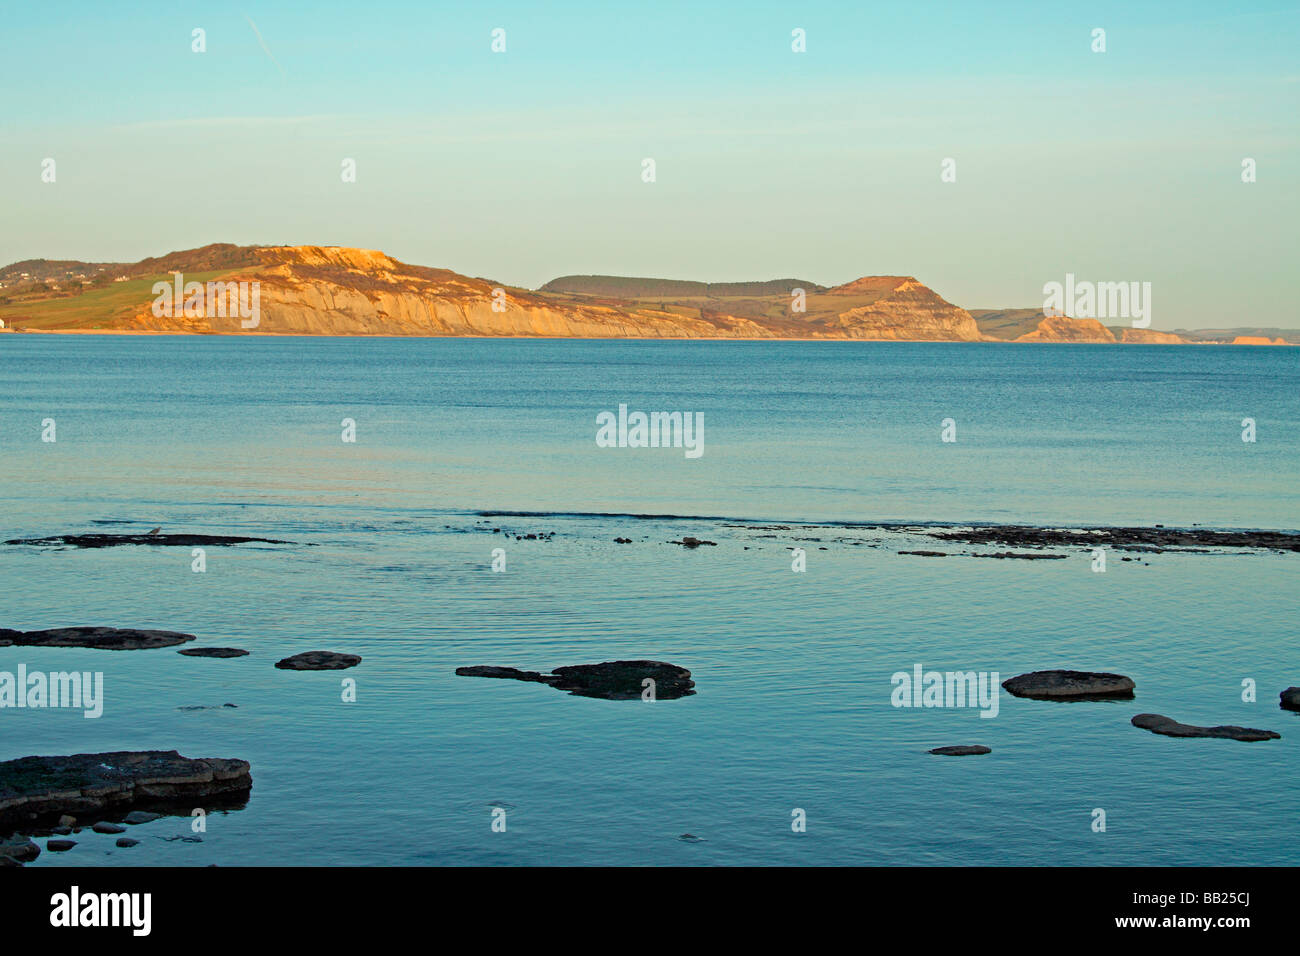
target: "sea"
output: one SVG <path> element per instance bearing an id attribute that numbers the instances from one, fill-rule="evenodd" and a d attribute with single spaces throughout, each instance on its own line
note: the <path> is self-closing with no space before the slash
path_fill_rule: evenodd
<path id="1" fill-rule="evenodd" d="M 222 661 L 149 651 L 0 647 L 0 670 L 102 672 L 103 716 L 72 709 L 0 709 L 0 757 L 155 749 L 250 761 L 254 785 L 245 808 L 211 813 L 197 843 L 191 817 L 171 816 L 131 828 L 134 848 L 83 828 L 71 852 L 44 852 L 32 866 L 274 865 L 1295 865 L 1300 862 L 1300 715 L 1278 708 L 1278 691 L 1300 683 L 1299 553 L 1243 549 L 1118 552 L 1065 547 L 1059 560 L 974 560 L 981 548 L 932 539 L 935 529 L 985 524 L 1300 530 L 1300 351 L 1294 348 L 853 342 L 536 340 L 238 336 L 33 335 L 0 334 L 0 536 L 6 541 L 85 533 L 197 533 L 272 538 L 286 543 L 190 547 L 0 545 L 0 628 L 101 625 L 186 631 L 198 646 L 240 646 L 251 654 Z M 1054 668 L 1123 672 L 1136 682 L 1135 700 L 1061 703 L 1000 696 L 995 717 L 973 706 L 897 706 L 895 675 L 919 668 L 996 677 Z M 692 671 L 696 694 L 678 699 L 607 700 L 568 695 L 543 684 L 456 676 L 457 666 L 488 664 L 535 670 L 620 659 L 668 661 Z M 599 417 L 679 411 L 698 425 L 699 449 L 597 444 Z M 1279 731 L 1282 739 L 1256 743 L 1156 736 L 1129 723 L 1140 712 Z M 360 654 L 349 671 L 276 670 L 276 660 L 311 649 Z M 931 747 L 988 745 L 987 756 L 935 757 Z"/>

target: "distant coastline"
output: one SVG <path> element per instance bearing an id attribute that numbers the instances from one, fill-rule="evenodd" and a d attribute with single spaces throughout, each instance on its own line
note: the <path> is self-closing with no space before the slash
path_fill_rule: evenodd
<path id="1" fill-rule="evenodd" d="M 1300 344 L 1300 331 L 1288 342 L 1289 330 L 1250 328 L 1171 332 L 1149 328 L 1149 289 L 1142 317 L 1124 325 L 1121 319 L 1137 303 L 1123 283 L 1097 283 L 1097 307 L 1084 308 L 1121 324 L 1034 308 L 966 310 L 947 301 L 913 276 L 864 276 L 831 288 L 800 278 L 721 283 L 595 275 L 564 276 L 534 291 L 440 269 L 403 263 L 379 251 L 341 247 L 211 245 L 127 264 L 29 260 L 0 268 L 0 331 L 78 334 L 180 334 L 668 340 L 990 342 L 1018 344 L 1167 344 L 1272 345 Z"/>

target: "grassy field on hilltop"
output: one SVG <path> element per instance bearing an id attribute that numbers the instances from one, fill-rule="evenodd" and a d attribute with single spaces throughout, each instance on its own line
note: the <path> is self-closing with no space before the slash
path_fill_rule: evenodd
<path id="1" fill-rule="evenodd" d="M 100 328 L 111 327 L 114 320 L 128 316 L 149 305 L 155 298 L 152 288 L 157 281 L 174 281 L 170 273 L 155 276 L 128 280 L 89 290 L 75 295 L 33 299 L 0 305 L 0 318 L 8 328 L 55 329 Z M 184 280 L 203 282 L 227 276 L 239 269 L 187 274 Z"/>

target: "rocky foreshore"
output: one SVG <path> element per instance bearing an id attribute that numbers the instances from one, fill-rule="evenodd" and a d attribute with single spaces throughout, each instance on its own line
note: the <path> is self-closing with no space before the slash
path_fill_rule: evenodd
<path id="1" fill-rule="evenodd" d="M 40 538 L 14 539 L 5 540 L 3 544 L 48 547 L 60 546 L 91 549 L 130 545 L 189 547 L 210 547 L 249 543 L 290 544 L 294 542 L 256 537 L 176 533 L 172 534 L 158 533 L 128 534 L 89 533 L 53 536 Z"/>
<path id="2" fill-rule="evenodd" d="M 138 650 L 174 646 L 195 640 L 195 635 L 173 631 L 107 627 L 103 626 L 77 626 L 30 631 L 0 629 L 0 646 L 17 646 L 70 648 L 74 647 L 107 650 Z"/>
<path id="3" fill-rule="evenodd" d="M 248 761 L 223 758 L 187 758 L 174 751 L 120 751 L 59 756 L 33 756 L 0 762 L 0 832 L 23 832 L 58 821 L 63 815 L 110 817 L 136 810 L 160 811 L 168 808 L 187 813 L 200 801 L 219 800 L 224 805 L 245 799 L 253 784 Z"/>
<path id="4" fill-rule="evenodd" d="M 962 528 L 917 529 L 936 539 L 978 544 L 1010 546 L 1108 548 L 1118 550 L 1151 551 L 1223 548 L 1252 548 L 1300 552 L 1300 534 L 1281 531 L 1236 531 L 1205 529 L 1177 529 L 1160 527 L 1101 527 L 1072 529 L 1009 525 Z"/>

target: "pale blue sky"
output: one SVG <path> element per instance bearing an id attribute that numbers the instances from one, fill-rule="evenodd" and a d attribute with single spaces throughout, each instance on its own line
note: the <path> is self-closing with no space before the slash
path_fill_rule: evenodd
<path id="1" fill-rule="evenodd" d="M 55 3 L 7 9 L 0 39 L 0 262 L 32 257 L 131 260 L 213 242 L 353 245 L 381 249 L 403 260 L 534 287 L 561 273 L 614 273 L 726 281 L 794 276 L 832 285 L 865 274 L 913 274 L 965 308 L 1041 305 L 1043 284 L 1072 272 L 1082 279 L 1153 282 L 1153 326 L 1300 325 L 1299 215 L 1300 7 L 1296 2 L 1210 3 L 848 3 L 458 4 L 320 3 Z M 1242 158 L 1258 161 L 1258 182 L 1241 183 Z M 790 30 L 807 30 L 807 53 L 790 51 Z M 192 28 L 207 30 L 207 53 L 191 53 Z M 944 157 L 957 160 L 957 183 L 939 181 Z M 506 29 L 507 52 L 490 52 L 492 28 Z M 340 181 L 342 159 L 357 160 L 357 183 Z M 41 160 L 57 160 L 57 182 L 41 183 Z M 657 183 L 641 182 L 642 158 L 656 159 Z M 1106 29 L 1107 52 L 1091 52 L 1092 28 Z"/>

